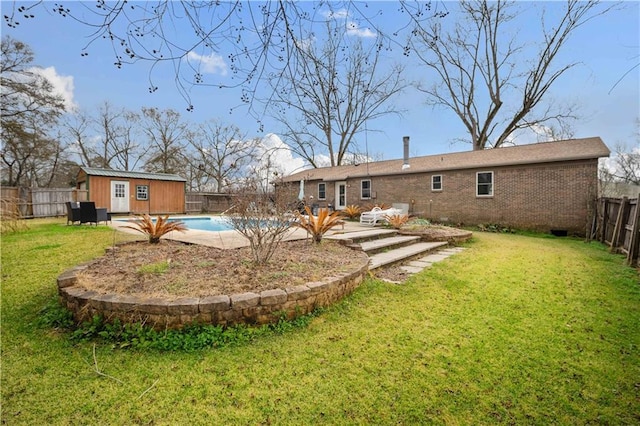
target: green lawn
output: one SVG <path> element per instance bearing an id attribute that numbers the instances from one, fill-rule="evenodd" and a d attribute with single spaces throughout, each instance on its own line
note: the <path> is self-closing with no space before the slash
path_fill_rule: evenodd
<path id="1" fill-rule="evenodd" d="M 31 222 L 29 231 L 2 237 L 2 378 L 2 422 L 8 424 L 414 424 L 493 424 L 497 423 L 540 424 L 640 424 L 640 285 L 637 271 L 624 266 L 624 257 L 610 254 L 602 245 L 571 239 L 477 233 L 468 249 L 413 277 L 403 286 L 368 280 L 353 295 L 315 318 L 306 329 L 262 335 L 252 342 L 224 348 L 189 352 L 146 352 L 112 349 L 109 344 L 97 343 L 90 342 L 72 343 L 66 335 L 38 325 L 42 309 L 56 297 L 56 276 L 65 269 L 103 253 L 103 248 L 124 237 L 105 227 L 67 227 L 61 221 Z"/>

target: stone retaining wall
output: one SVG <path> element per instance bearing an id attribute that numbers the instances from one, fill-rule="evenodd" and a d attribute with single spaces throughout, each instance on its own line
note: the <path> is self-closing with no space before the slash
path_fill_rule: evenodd
<path id="1" fill-rule="evenodd" d="M 124 323 L 143 323 L 156 329 L 179 328 L 191 323 L 208 324 L 228 326 L 240 324 L 259 325 L 276 322 L 283 317 L 290 319 L 307 314 L 317 308 L 331 305 L 352 292 L 363 280 L 368 270 L 368 259 L 356 271 L 327 278 L 323 280 L 289 288 L 268 290 L 257 293 L 247 293 L 196 298 L 187 297 L 171 300 L 115 294 L 102 294 L 76 286 L 77 280 L 76 274 L 87 266 L 80 265 L 65 272 L 58 277 L 58 289 L 61 301 L 73 314 L 75 321 L 79 323 L 89 320 L 96 315 L 101 316 L 109 323 L 117 319 Z"/>

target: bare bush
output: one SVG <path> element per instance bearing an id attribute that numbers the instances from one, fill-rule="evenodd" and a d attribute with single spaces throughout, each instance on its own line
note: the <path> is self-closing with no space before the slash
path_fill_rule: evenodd
<path id="1" fill-rule="evenodd" d="M 0 232 L 1 234 L 5 234 L 28 229 L 28 227 L 25 221 L 22 217 L 19 208 L 19 200 L 14 198 L 9 198 L 1 200 L 1 209 Z"/>
<path id="2" fill-rule="evenodd" d="M 232 212 L 227 219 L 231 226 L 248 240 L 255 265 L 263 265 L 269 262 L 281 242 L 288 234 L 292 225 L 293 217 L 284 197 L 285 190 L 277 193 L 260 193 L 255 190 L 256 186 L 250 186 L 238 192 Z"/>

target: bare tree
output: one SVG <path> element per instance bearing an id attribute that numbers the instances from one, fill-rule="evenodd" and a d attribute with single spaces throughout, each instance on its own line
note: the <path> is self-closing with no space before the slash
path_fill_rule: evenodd
<path id="1" fill-rule="evenodd" d="M 267 99 L 275 117 L 286 126 L 283 136 L 284 141 L 298 154 L 312 165 L 318 167 L 317 160 L 319 154 L 329 155 L 331 167 L 345 164 L 349 152 L 355 148 L 356 137 L 364 128 L 365 122 L 390 114 L 399 112 L 389 103 L 406 85 L 402 79 L 403 65 L 385 66 L 383 59 L 383 39 L 371 32 L 367 34 L 374 40 L 363 41 L 363 37 L 354 36 L 349 34 L 346 22 L 334 13 L 329 13 L 325 21 L 326 39 L 317 43 L 313 32 L 291 35 L 297 40 L 289 57 L 289 62 L 283 74 L 273 74 L 271 80 L 273 94 Z"/>
<path id="2" fill-rule="evenodd" d="M 419 88 L 427 95 L 429 104 L 444 107 L 453 111 L 463 123 L 468 132 L 474 150 L 502 146 L 517 130 L 555 122 L 562 127 L 575 116 L 573 107 L 557 108 L 549 102 L 548 92 L 566 71 L 574 67 L 576 63 L 558 64 L 558 53 L 563 50 L 574 32 L 594 18 L 607 12 L 614 6 L 600 7 L 598 1 L 567 0 L 563 10 L 556 22 L 549 26 L 544 13 L 541 22 L 541 40 L 536 52 L 529 56 L 527 48 L 516 41 L 519 14 L 512 3 L 500 0 L 495 2 L 477 1 L 462 1 L 460 6 L 463 19 L 448 30 L 444 29 L 441 23 L 435 20 L 424 22 L 416 20 L 415 37 L 411 44 L 421 63 L 436 73 L 439 82 L 432 86 Z M 413 7 L 408 3 L 403 3 L 404 9 L 409 10 Z M 528 22 L 522 21 L 522 25 L 532 25 Z"/>
<path id="3" fill-rule="evenodd" d="M 75 153 L 80 157 L 82 164 L 87 166 L 123 170 L 127 171 L 136 169 L 144 154 L 139 142 L 140 126 L 140 114 L 121 108 L 116 108 L 107 101 L 99 106 L 96 116 L 92 117 L 87 112 L 79 111 L 66 117 L 63 124 L 66 136 L 69 140 L 68 144 Z"/>
<path id="4" fill-rule="evenodd" d="M 239 183 L 246 175 L 248 166 L 256 160 L 258 139 L 248 139 L 240 131 L 238 127 L 231 125 L 225 125 L 216 120 L 210 120 L 198 126 L 196 130 L 186 132 L 185 136 L 194 151 L 189 160 L 193 175 L 196 189 L 200 191 L 207 189 L 223 193 L 231 185 Z"/>
<path id="5" fill-rule="evenodd" d="M 121 129 L 119 124 L 125 113 L 124 108 L 117 108 L 107 101 L 100 104 L 97 117 L 93 120 L 100 136 L 100 140 L 96 145 L 94 150 L 95 154 L 95 158 L 94 162 L 98 162 L 97 166 L 102 168 L 113 169 L 112 161 L 120 154 L 122 148 L 119 143 Z"/>
<path id="6" fill-rule="evenodd" d="M 615 181 L 625 183 L 627 184 L 640 185 L 640 145 L 636 144 L 635 149 L 631 149 L 624 144 L 617 144 L 615 148 L 614 147 L 615 154 L 612 160 L 612 169 L 610 170 L 611 178 Z"/>
<path id="7" fill-rule="evenodd" d="M 149 142 L 148 153 L 148 157 L 144 166 L 145 170 L 150 172 L 167 173 L 173 174 L 183 172 L 186 167 L 186 161 L 183 142 L 186 126 L 182 121 L 180 114 L 172 109 L 162 110 L 155 108 L 142 108 L 143 116 L 143 130 Z"/>
<path id="8" fill-rule="evenodd" d="M 125 110 L 121 117 L 118 148 L 114 159 L 116 167 L 121 170 L 135 170 L 140 162 L 144 159 L 145 154 L 139 141 L 140 137 L 140 123 L 141 119 L 140 115 L 132 111 Z"/>
<path id="9" fill-rule="evenodd" d="M 58 142 L 49 138 L 47 134 L 56 123 L 65 109 L 63 98 L 56 94 L 51 83 L 39 73 L 33 63 L 34 55 L 29 46 L 17 40 L 4 36 L 1 43 L 0 76 L 0 84 L 2 88 L 0 102 L 1 119 L 0 126 L 2 144 L 1 149 L 3 183 L 10 185 L 35 185 L 40 180 L 47 180 L 38 174 L 40 168 L 34 166 L 52 158 L 51 149 L 59 153 L 61 149 Z"/>
<path id="10" fill-rule="evenodd" d="M 63 121 L 62 125 L 66 137 L 68 141 L 67 145 L 73 152 L 79 156 L 82 164 L 89 167 L 96 167 L 98 164 L 94 164 L 95 156 L 89 133 L 91 128 L 92 120 L 85 111 L 77 111 L 76 113 L 66 116 Z"/>

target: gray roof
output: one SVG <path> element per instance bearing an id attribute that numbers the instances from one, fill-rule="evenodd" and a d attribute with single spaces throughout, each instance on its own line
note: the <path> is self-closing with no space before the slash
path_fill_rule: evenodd
<path id="1" fill-rule="evenodd" d="M 576 139 L 498 148 L 409 158 L 409 169 L 403 170 L 403 159 L 372 162 L 365 164 L 318 168 L 304 170 L 283 178 L 283 181 L 315 180 L 334 181 L 351 178 L 445 171 L 450 170 L 475 169 L 503 166 L 520 165 L 591 159 L 609 156 L 610 152 L 599 136 L 590 138 Z"/>
<path id="2" fill-rule="evenodd" d="M 80 167 L 88 176 L 98 176 L 122 178 L 144 179 L 151 180 L 177 181 L 182 182 L 186 182 L 186 179 L 174 174 L 152 173 L 129 171 L 122 171 L 88 167 Z"/>

